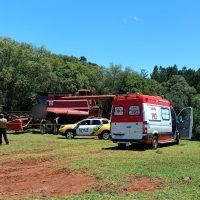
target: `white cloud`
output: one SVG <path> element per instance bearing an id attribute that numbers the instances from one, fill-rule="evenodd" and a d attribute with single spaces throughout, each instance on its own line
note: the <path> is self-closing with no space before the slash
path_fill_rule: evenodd
<path id="1" fill-rule="evenodd" d="M 133 16 L 132 19 L 136 22 L 141 21 L 141 19 L 136 16 Z"/>
<path id="2" fill-rule="evenodd" d="M 142 20 L 142 19 L 136 16 L 132 16 L 134 17 L 126 17 L 122 18 L 122 22 L 124 25 L 128 25 L 134 23 L 143 21 Z"/>

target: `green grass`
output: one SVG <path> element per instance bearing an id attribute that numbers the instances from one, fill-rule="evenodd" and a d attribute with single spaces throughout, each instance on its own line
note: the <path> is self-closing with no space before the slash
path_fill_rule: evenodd
<path id="1" fill-rule="evenodd" d="M 104 181 L 108 183 L 114 183 L 120 187 L 124 186 L 127 177 L 131 175 L 144 175 L 153 178 L 158 178 L 162 179 L 164 184 L 163 189 L 155 192 L 149 192 L 126 194 L 118 194 L 109 187 L 105 192 L 98 192 L 93 189 L 89 193 L 80 195 L 75 195 L 57 198 L 47 198 L 52 200 L 63 199 L 75 200 L 82 199 L 147 199 L 151 200 L 158 199 L 175 199 L 186 200 L 200 199 L 200 142 L 188 141 L 181 140 L 180 145 L 167 145 L 155 150 L 136 148 L 124 150 L 118 150 L 115 148 L 116 144 L 114 144 L 110 141 L 104 141 L 96 139 L 79 138 L 71 140 L 66 140 L 60 136 L 52 135 L 45 135 L 27 133 L 18 135 L 8 134 L 10 141 L 10 145 L 2 145 L 0 148 L 0 154 L 1 158 L 11 158 L 49 157 L 53 158 L 55 162 L 66 161 L 66 166 L 61 167 L 72 170 L 77 169 L 83 169 L 87 171 L 87 175 L 94 176 L 100 181 Z M 184 181 L 183 179 L 188 176 L 192 179 L 189 181 Z"/>

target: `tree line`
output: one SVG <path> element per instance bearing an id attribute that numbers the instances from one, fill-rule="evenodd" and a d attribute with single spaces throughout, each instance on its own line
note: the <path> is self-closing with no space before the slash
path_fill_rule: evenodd
<path id="1" fill-rule="evenodd" d="M 200 135 L 200 69 L 196 70 L 184 67 L 180 71 L 176 65 L 167 67 L 155 66 L 151 75 L 144 69 L 139 73 L 128 67 L 124 69 L 119 65 L 112 64 L 108 67 L 100 66 L 94 63 L 88 62 L 84 55 L 79 58 L 71 56 L 54 54 L 43 47 L 36 47 L 31 44 L 18 42 L 8 38 L 0 37 L 0 104 L 4 105 L 4 110 L 31 110 L 36 96 L 40 92 L 65 92 L 75 94 L 78 89 L 83 88 L 92 90 L 94 94 L 113 94 L 140 93 L 152 95 L 159 95 L 171 101 L 178 113 L 183 107 L 190 106 L 194 107 L 194 131 L 197 136 Z M 111 102 L 105 101 L 101 102 L 104 115 L 109 115 Z"/>

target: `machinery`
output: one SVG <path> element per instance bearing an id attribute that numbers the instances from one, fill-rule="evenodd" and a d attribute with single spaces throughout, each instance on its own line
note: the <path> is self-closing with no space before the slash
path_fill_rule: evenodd
<path id="1" fill-rule="evenodd" d="M 77 96 L 72 96 L 71 94 L 63 93 L 39 93 L 36 99 L 36 104 L 34 105 L 29 117 L 18 117 L 8 122 L 8 128 L 12 130 L 18 131 L 22 131 L 34 124 L 40 124 L 45 121 L 45 132 L 57 132 L 59 125 L 63 124 L 67 124 L 76 123 L 76 122 L 89 117 L 100 117 L 100 109 L 97 104 L 96 100 L 114 98 L 116 95 L 93 95 L 91 90 L 82 89 L 78 91 Z M 18 124 L 16 127 L 16 119 Z"/>

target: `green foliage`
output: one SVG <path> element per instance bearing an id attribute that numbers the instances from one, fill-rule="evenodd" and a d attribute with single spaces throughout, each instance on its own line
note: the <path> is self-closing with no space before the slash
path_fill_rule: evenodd
<path id="1" fill-rule="evenodd" d="M 176 110 L 180 110 L 185 107 L 189 105 L 191 105 L 191 98 L 196 92 L 195 88 L 189 86 L 189 85 L 183 77 L 179 75 L 173 75 L 171 79 L 170 79 L 165 83 L 162 84 L 165 90 L 164 93 L 166 98 L 172 102 L 176 109 Z"/>
<path id="2" fill-rule="evenodd" d="M 161 65 L 158 69 L 158 66 L 155 66 L 153 71 L 151 75 L 151 78 L 159 82 L 160 83 L 168 81 L 171 77 L 173 75 L 178 75 L 178 73 L 179 73 L 176 65 L 174 65 L 174 66 L 166 68 L 163 68 Z"/>
<path id="3" fill-rule="evenodd" d="M 78 77 L 78 72 L 74 66 L 72 62 L 66 62 L 62 56 L 58 56 L 51 53 L 44 48 L 35 48 L 31 45 L 22 43 L 18 43 L 12 40 L 5 38 L 0 38 L 0 93 L 2 94 L 0 98 L 1 103 L 5 105 L 6 110 L 28 110 L 32 108 L 31 102 L 35 97 L 38 92 L 70 92 L 74 93 L 80 87 L 80 83 Z"/>
<path id="4" fill-rule="evenodd" d="M 196 71 L 192 69 L 188 69 L 188 71 L 186 67 L 181 70 L 183 71 L 178 72 L 183 76 L 184 76 L 186 80 L 191 86 L 195 87 L 198 93 L 200 93 L 200 69 Z"/>
<path id="5" fill-rule="evenodd" d="M 143 77 L 129 68 L 125 68 L 125 70 L 122 70 L 120 65 L 111 65 L 110 68 L 106 69 L 105 79 L 104 86 L 104 93 L 121 94 L 134 93 L 138 92 L 142 93 L 146 93 L 147 89 L 147 79 L 144 77 Z"/>
<path id="6" fill-rule="evenodd" d="M 191 103 L 194 108 L 194 137 L 200 140 L 200 94 L 198 94 L 192 97 L 192 101 Z"/>
<path id="7" fill-rule="evenodd" d="M 146 94 L 151 95 L 156 95 L 154 96 L 160 95 L 161 97 L 164 93 L 163 90 L 164 90 L 161 84 L 157 82 L 157 81 L 153 79 L 149 79 L 148 81 L 147 79 L 147 90 Z"/>
<path id="8" fill-rule="evenodd" d="M 177 112 L 181 110 L 183 108 L 188 106 L 192 106 L 194 109 L 194 135 L 199 138 L 200 116 L 200 105 L 199 107 L 200 101 L 200 69 L 196 71 L 192 69 L 188 69 L 185 67 L 182 68 L 182 70 L 178 70 L 176 64 L 172 67 L 163 68 L 161 65 L 159 68 L 156 65 L 151 75 L 151 80 L 155 80 L 159 82 L 162 86 L 162 92 L 167 99 L 171 101 L 174 105 Z"/>

